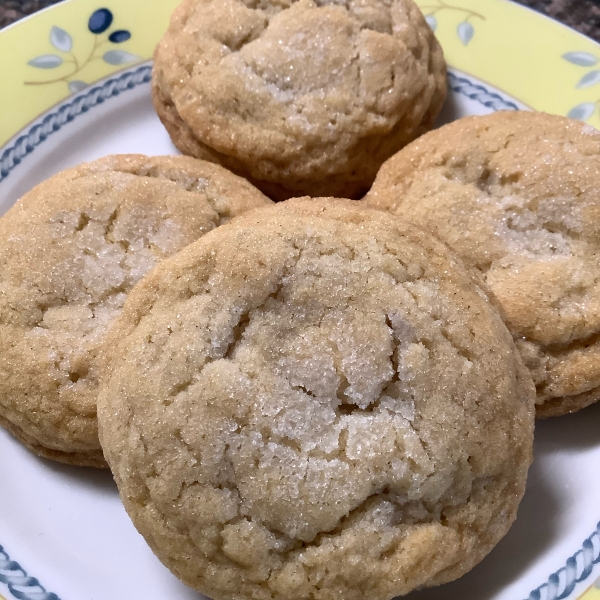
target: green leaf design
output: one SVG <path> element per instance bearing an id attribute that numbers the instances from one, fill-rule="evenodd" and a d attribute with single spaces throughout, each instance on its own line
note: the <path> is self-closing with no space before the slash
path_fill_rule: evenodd
<path id="1" fill-rule="evenodd" d="M 72 39 L 70 35 L 64 30 L 58 27 L 52 26 L 50 33 L 50 41 L 53 46 L 57 49 L 64 52 L 69 52 L 72 47 Z"/>
<path id="2" fill-rule="evenodd" d="M 581 52 L 576 51 L 572 52 L 569 52 L 562 55 L 562 58 L 575 65 L 587 67 L 596 65 L 598 62 L 598 58 L 592 54 L 585 52 Z"/>
<path id="3" fill-rule="evenodd" d="M 435 31 L 437 27 L 437 21 L 436 17 L 432 14 L 428 14 L 430 15 L 426 15 L 425 19 L 428 24 L 433 31 Z"/>
<path id="4" fill-rule="evenodd" d="M 79 80 L 73 80 L 68 83 L 68 85 L 69 91 L 72 93 L 76 93 L 84 89 L 89 85 L 83 81 Z"/>
<path id="5" fill-rule="evenodd" d="M 44 69 L 50 69 L 55 68 L 59 66 L 63 63 L 63 59 L 60 56 L 52 54 L 47 54 L 45 55 L 41 55 L 30 60 L 27 64 L 34 67 Z"/>
<path id="6" fill-rule="evenodd" d="M 136 55 L 120 50 L 111 50 L 104 53 L 103 58 L 105 62 L 111 65 L 120 65 L 140 61 L 143 59 Z"/>
<path id="7" fill-rule="evenodd" d="M 594 103 L 583 103 L 578 105 L 571 109 L 567 115 L 570 118 L 582 121 L 589 119 L 593 114 L 595 110 L 596 106 Z"/>
<path id="8" fill-rule="evenodd" d="M 600 82 L 600 70 L 592 70 L 582 77 L 576 86 L 577 89 L 586 88 L 594 85 Z"/>
<path id="9" fill-rule="evenodd" d="M 466 46 L 470 42 L 474 35 L 475 31 L 473 25 L 467 21 L 462 21 L 457 27 L 457 34 L 462 43 Z"/>

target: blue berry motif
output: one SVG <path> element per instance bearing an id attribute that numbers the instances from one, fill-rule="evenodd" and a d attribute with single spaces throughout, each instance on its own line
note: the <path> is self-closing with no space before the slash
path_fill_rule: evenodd
<path id="1" fill-rule="evenodd" d="M 94 38 L 93 47 L 85 59 L 79 61 L 74 51 L 74 39 L 67 31 L 57 26 L 52 26 L 50 33 L 50 43 L 58 53 L 49 53 L 37 56 L 28 61 L 28 65 L 37 69 L 49 70 L 64 66 L 59 76 L 41 81 L 25 81 L 24 85 L 40 85 L 60 83 L 66 84 L 70 93 L 79 93 L 87 87 L 88 83 L 82 79 L 80 74 L 91 61 L 100 59 L 109 66 L 119 66 L 139 62 L 142 58 L 125 50 L 117 49 L 107 50 L 106 44 L 122 44 L 131 39 L 132 35 L 131 31 L 127 29 L 110 29 L 114 22 L 114 16 L 111 10 L 104 6 L 93 11 L 89 17 L 87 26 Z M 3 600 L 1 593 L 0 600 Z M 70 72 L 65 72 L 68 68 Z"/>
<path id="2" fill-rule="evenodd" d="M 114 43 L 121 43 L 126 41 L 131 38 L 131 33 L 127 30 L 116 30 L 109 35 L 109 40 Z"/>
<path id="3" fill-rule="evenodd" d="M 110 26 L 113 20 L 113 14 L 108 8 L 100 8 L 92 13 L 88 22 L 88 29 L 95 34 L 100 34 L 106 31 Z"/>

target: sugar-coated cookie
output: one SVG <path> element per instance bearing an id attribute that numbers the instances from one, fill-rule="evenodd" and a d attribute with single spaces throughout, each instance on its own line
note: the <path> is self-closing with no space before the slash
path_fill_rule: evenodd
<path id="1" fill-rule="evenodd" d="M 186 0 L 174 11 L 169 29 L 155 51 L 152 88 L 155 108 L 176 146 L 184 153 L 215 161 L 246 177 L 275 200 L 304 195 L 319 196 L 359 197 L 368 190 L 381 163 L 409 141 L 431 128 L 446 95 L 446 66 L 440 46 L 413 0 L 345 0 L 339 1 L 315 0 Z"/>
<path id="2" fill-rule="evenodd" d="M 98 365 L 107 329 L 119 313 L 129 290 L 152 266 L 235 215 L 271 202 L 244 180 L 218 166 L 187 157 L 149 157 L 138 155 L 110 156 L 60 173 L 26 193 L 0 220 L 0 423 L 37 454 L 67 463 L 106 467 L 97 436 L 96 405 Z"/>
<path id="3" fill-rule="evenodd" d="M 478 268 L 505 311 L 508 325 L 537 386 L 537 416 L 544 417 L 576 411 L 600 398 L 600 131 L 580 122 L 548 114 L 525 111 L 497 113 L 460 119 L 420 138 L 383 164 L 366 202 L 417 223 L 447 242 L 466 262 Z"/>
<path id="4" fill-rule="evenodd" d="M 328 198 L 293 200 L 245 214 L 207 235 L 160 265 L 133 289 L 112 332 L 113 360 L 102 377 L 98 406 L 100 438 L 127 511 L 158 557 L 182 580 L 215 600 L 244 599 L 386 600 L 421 586 L 436 585 L 456 578 L 476 564 L 505 533 L 516 515 L 531 457 L 535 389 L 497 309 L 463 263 L 440 242 L 393 217 L 351 201 Z"/>

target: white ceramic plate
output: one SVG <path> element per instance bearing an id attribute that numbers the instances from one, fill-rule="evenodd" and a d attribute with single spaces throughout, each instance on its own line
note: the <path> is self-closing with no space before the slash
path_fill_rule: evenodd
<path id="1" fill-rule="evenodd" d="M 118 50 L 131 58 L 115 65 L 103 58 L 105 71 L 62 71 L 89 31 L 75 36 L 73 23 L 87 24 L 88 17 L 108 5 L 116 20 L 122 5 L 106 3 L 99 7 L 95 0 L 72 0 L 0 33 L 0 56 L 11 50 L 12 73 L 0 73 L 1 94 L 12 100 L 12 119 L 0 119 L 0 141 L 8 140 L 0 150 L 0 215 L 36 183 L 67 167 L 111 153 L 132 152 L 163 154 L 177 153 L 152 108 L 149 95 L 149 62 L 143 62 L 166 25 L 166 10 L 154 12 L 151 40 L 135 45 L 136 36 L 151 27 L 146 21 L 138 31 L 139 19 L 128 21 L 130 37 Z M 178 581 L 157 560 L 131 524 L 120 503 L 117 491 L 109 472 L 65 466 L 34 457 L 5 432 L 0 430 L 0 596 L 10 600 L 177 600 L 200 598 Z M 600 599 L 600 402 L 574 415 L 538 423 L 536 429 L 535 458 L 516 524 L 490 555 L 468 575 L 449 585 L 410 594 L 409 600 L 517 600 Z M 589 40 L 536 15 L 502 0 L 477 0 L 477 18 L 472 0 L 451 4 L 437 0 L 419 1 L 438 31 L 452 67 L 449 77 L 451 92 L 440 121 L 502 109 L 553 108 L 544 104 L 545 87 L 554 85 L 555 72 L 563 68 L 572 74 L 574 85 L 565 92 L 565 114 L 579 107 L 578 116 L 594 124 L 598 116 L 584 96 L 595 83 L 577 88 L 583 78 L 600 80 L 594 60 L 600 61 L 600 49 Z M 533 95 L 530 88 L 519 94 L 519 71 L 507 79 L 494 45 L 503 36 L 499 23 L 486 34 L 483 25 L 493 18 L 511 23 L 511 32 L 536 24 L 537 38 L 528 37 L 530 62 L 544 65 Z M 568 49 L 552 60 L 542 57 L 548 36 Z M 61 58 L 61 64 L 43 69 L 30 63 L 48 54 Z M 511 47 L 526 43 L 520 38 L 505 40 Z M 37 86 L 23 84 L 33 76 L 39 77 Z M 15 46 L 14 38 L 37 40 Z M 57 69 L 54 83 L 48 83 L 50 69 Z M 53 89 L 40 99 L 40 89 Z M 131 1 L 128 5 L 142 5 L 144 0 Z M 478 53 L 475 63 L 468 53 Z"/>

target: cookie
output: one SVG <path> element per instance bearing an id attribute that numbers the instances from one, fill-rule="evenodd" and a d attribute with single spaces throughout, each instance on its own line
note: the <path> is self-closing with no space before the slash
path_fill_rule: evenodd
<path id="1" fill-rule="evenodd" d="M 490 550 L 514 520 L 531 457 L 535 389 L 497 310 L 460 260 L 434 238 L 383 213 L 351 202 L 329 198 L 293 200 L 240 216 L 159 265 L 131 293 L 112 332 L 113 361 L 102 377 L 98 406 L 100 438 L 127 511 L 158 557 L 182 580 L 213 599 L 388 599 L 417 587 L 440 584 L 466 572 Z"/>
<path id="2" fill-rule="evenodd" d="M 368 190 L 382 162 L 411 140 L 431 128 L 446 95 L 446 67 L 440 46 L 413 0 L 375 0 L 330 2 L 323 0 L 184 0 L 173 14 L 168 31 L 155 50 L 152 85 L 154 107 L 176 146 L 185 154 L 217 162 L 248 179 L 275 200 L 304 195 L 328 195 L 349 198 L 360 197 Z"/>
<path id="3" fill-rule="evenodd" d="M 504 308 L 508 325 L 537 386 L 537 416 L 545 417 L 577 411 L 600 398 L 600 236 L 600 132 L 587 125 L 562 117 L 526 111 L 497 113 L 458 120 L 420 138 L 383 164 L 366 202 L 424 226 L 450 245 L 463 259 L 481 271 L 487 283 Z"/>
<path id="4" fill-rule="evenodd" d="M 120 311 L 129 290 L 154 265 L 238 213 L 271 202 L 247 182 L 218 166 L 186 157 L 149 157 L 138 155 L 110 156 L 63 172 L 42 183 L 24 196 L 0 220 L 0 423 L 38 455 L 71 464 L 106 467 L 97 436 L 96 408 L 98 365 L 107 329 Z"/>

